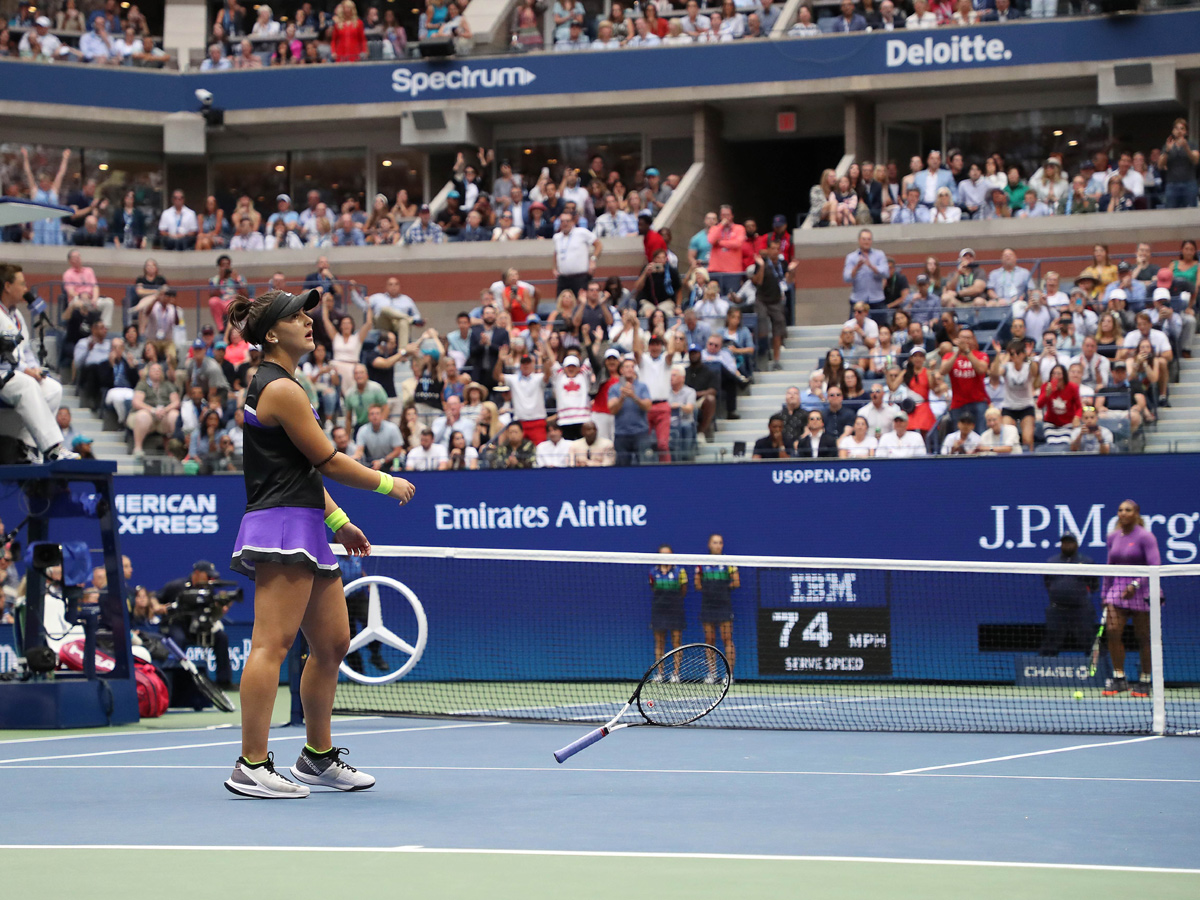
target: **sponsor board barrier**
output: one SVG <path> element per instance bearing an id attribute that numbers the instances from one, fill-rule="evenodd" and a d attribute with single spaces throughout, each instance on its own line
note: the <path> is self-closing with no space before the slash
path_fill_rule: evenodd
<path id="1" fill-rule="evenodd" d="M 741 42 L 684 48 L 596 51 L 582 67 L 576 53 L 541 53 L 494 57 L 314 67 L 274 68 L 233 72 L 171 73 L 132 69 L 83 69 L 6 61 L 0 96 L 31 102 L 60 103 L 164 112 L 195 111 L 195 89 L 211 90 L 217 105 L 229 111 L 278 107 L 358 104 L 553 95 L 812 81 L 863 75 L 1155 58 L 1194 53 L 1195 35 L 1200 32 L 1200 10 L 1181 10 L 1126 17 L 1063 18 L 922 31 L 877 32 L 772 42 L 774 52 L 763 52 L 761 42 Z M 605 71 L 605 79 L 595 79 L 595 70 Z"/>
<path id="2" fill-rule="evenodd" d="M 367 492 L 354 492 L 332 484 L 330 491 L 374 544 L 653 552 L 662 542 L 679 552 L 703 552 L 711 532 L 722 532 L 727 553 L 807 557 L 1047 561 L 1064 530 L 1080 535 L 1082 551 L 1102 563 L 1118 504 L 1129 496 L 1140 502 L 1147 525 L 1158 538 L 1164 564 L 1200 562 L 1200 499 L 1183 487 L 1193 482 L 1200 454 L 740 464 L 412 475 L 418 493 L 406 508 Z M 829 612 L 836 640 L 840 634 L 887 635 L 887 664 L 895 677 L 920 677 L 926 661 L 949 658 L 951 650 L 917 649 L 904 640 L 912 625 L 940 616 L 947 600 L 934 592 L 896 588 L 889 596 L 876 585 L 881 574 L 870 572 L 760 570 L 735 597 L 736 627 L 745 653 L 762 646 L 758 611 L 800 611 L 809 617 L 793 626 L 801 634 L 818 612 Z M 156 588 L 187 573 L 195 559 L 208 559 L 228 578 L 239 579 L 227 570 L 246 497 L 241 479 L 228 477 L 116 477 L 115 499 L 122 549 L 134 561 L 133 583 Z M 442 598 L 436 581 L 422 581 L 419 565 L 410 578 L 401 559 L 393 573 L 413 589 L 431 614 L 430 651 L 409 677 L 422 677 L 442 657 L 450 664 L 456 635 L 431 626 L 437 608 L 443 622 L 460 621 L 447 605 L 465 604 L 467 598 Z M 939 630 L 936 641 L 955 648 L 956 678 L 996 677 L 996 654 L 980 652 L 975 628 Z M 232 646 L 242 650 L 242 637 L 233 630 L 253 621 L 253 584 L 244 581 L 246 600 L 229 611 Z M 1045 592 L 1034 590 L 1011 621 L 1039 624 L 1045 620 Z M 50 537 L 58 541 L 90 537 L 86 522 L 54 521 Z M 847 627 L 838 610 L 882 609 L 888 620 Z M 983 574 L 962 577 L 958 592 L 969 592 L 972 599 L 987 597 L 992 582 Z M 22 514 L 16 497 L 0 501 L 0 515 L 6 522 L 20 522 Z M 765 673 L 780 667 L 765 658 L 745 661 Z M 786 675 L 787 659 L 822 656 L 785 650 L 779 661 Z M 527 602 L 530 622 L 543 614 L 543 600 Z M 772 618 L 760 625 L 777 633 L 782 624 Z M 1174 632 L 1163 629 L 1168 660 Z M 640 571 L 629 590 L 643 591 Z M 882 646 L 857 647 L 881 657 Z M 1012 662 L 1005 662 L 1005 678 L 1013 678 Z"/>

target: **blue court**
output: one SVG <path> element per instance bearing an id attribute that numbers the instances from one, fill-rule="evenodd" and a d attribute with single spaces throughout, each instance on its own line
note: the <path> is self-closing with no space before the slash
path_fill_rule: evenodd
<path id="1" fill-rule="evenodd" d="M 263 860 L 248 848 L 274 848 L 273 870 L 319 883 L 334 873 L 392 872 L 403 884 L 422 885 L 421 896 L 465 896 L 454 888 L 463 872 L 510 881 L 488 896 L 559 897 L 567 886 L 639 871 L 638 879 L 619 888 L 624 897 L 683 896 L 737 872 L 737 896 L 779 896 L 780 885 L 861 886 L 876 896 L 953 896 L 975 877 L 974 896 L 1050 896 L 1107 885 L 1156 897 L 1200 897 L 1200 741 L 1187 737 L 861 733 L 635 728 L 614 735 L 559 766 L 550 753 L 587 731 L 587 726 L 414 718 L 344 718 L 335 721 L 335 743 L 352 749 L 347 761 L 377 775 L 377 788 L 360 794 L 321 792 L 295 803 L 237 799 L 222 788 L 240 746 L 238 727 L 113 732 L 0 742 L 0 797 L 21 816 L 7 830 L 0 862 L 21 887 L 36 888 L 41 866 L 87 866 L 89 871 L 186 870 L 190 853 L 205 861 L 204 895 L 245 896 Z M 277 728 L 270 741 L 278 763 L 290 766 L 305 737 L 299 728 Z M 184 877 L 173 896 L 199 896 Z M 95 896 L 109 896 L 101 878 Z"/>

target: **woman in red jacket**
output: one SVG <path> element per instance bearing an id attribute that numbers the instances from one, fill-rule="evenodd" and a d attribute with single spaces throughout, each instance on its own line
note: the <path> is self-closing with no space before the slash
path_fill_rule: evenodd
<path id="1" fill-rule="evenodd" d="M 1048 443 L 1060 443 L 1064 434 L 1069 438 L 1070 430 L 1078 421 L 1082 411 L 1082 404 L 1077 386 L 1068 380 L 1066 368 L 1060 364 L 1054 366 L 1047 381 L 1042 385 L 1036 405 L 1043 411 L 1043 417 L 1045 436 Z"/>
<path id="2" fill-rule="evenodd" d="M 354 0 L 344 0 L 335 9 L 331 41 L 331 56 L 335 62 L 351 62 L 366 59 L 367 47 L 363 22 L 359 17 Z"/>

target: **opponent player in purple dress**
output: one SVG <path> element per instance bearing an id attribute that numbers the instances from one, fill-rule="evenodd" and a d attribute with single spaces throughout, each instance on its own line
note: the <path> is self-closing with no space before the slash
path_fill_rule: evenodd
<path id="1" fill-rule="evenodd" d="M 348 615 L 338 564 L 330 549 L 325 526 L 351 555 L 369 555 L 370 543 L 324 490 L 322 474 L 346 486 L 375 491 L 407 503 L 415 492 L 412 484 L 366 467 L 338 452 L 323 431 L 303 389 L 293 376 L 300 359 L 314 348 L 309 311 L 321 301 L 317 289 L 297 295 L 272 289 L 255 300 L 239 297 L 229 305 L 229 319 L 253 343 L 263 346 L 263 361 L 247 389 L 245 405 L 244 468 L 248 500 L 230 567 L 256 581 L 252 648 L 241 676 L 242 753 L 225 785 L 232 793 L 255 798 L 300 798 L 309 796 L 309 784 L 349 791 L 372 787 L 376 779 L 345 764 L 331 737 L 331 717 L 339 667 L 350 642 Z M 311 649 L 300 686 L 308 740 L 291 772 L 298 784 L 276 772 L 267 748 L 270 722 L 279 683 L 280 667 L 301 628 Z"/>
<path id="2" fill-rule="evenodd" d="M 1151 689 L 1151 673 L 1149 583 L 1147 577 L 1109 576 L 1104 579 L 1102 601 L 1105 606 L 1107 642 L 1113 665 L 1113 678 L 1102 692 L 1104 696 L 1118 696 L 1128 690 L 1134 697 L 1149 697 Z M 1150 531 L 1145 528 L 1138 503 L 1127 499 L 1120 504 L 1117 515 L 1117 527 L 1107 536 L 1107 562 L 1112 565 L 1160 565 L 1160 555 L 1157 541 Z M 1141 672 L 1131 691 L 1124 671 L 1125 653 L 1122 637 L 1126 622 L 1132 616 L 1138 645 Z"/>

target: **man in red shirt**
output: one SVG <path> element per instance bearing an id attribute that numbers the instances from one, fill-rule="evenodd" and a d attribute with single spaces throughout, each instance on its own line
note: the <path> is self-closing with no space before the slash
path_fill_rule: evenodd
<path id="1" fill-rule="evenodd" d="M 968 410 L 975 416 L 975 432 L 980 433 L 986 410 L 990 402 L 986 387 L 986 380 L 989 364 L 987 355 L 979 350 L 973 330 L 969 328 L 960 328 L 953 351 L 944 356 L 940 365 L 940 371 L 943 376 L 949 375 L 952 395 L 950 414 L 952 421 L 957 425 L 958 417 Z"/>
<path id="2" fill-rule="evenodd" d="M 653 261 L 654 254 L 661 250 L 665 252 L 669 249 L 666 241 L 659 232 L 655 231 L 651 228 L 654 216 L 649 210 L 643 210 L 639 213 L 637 221 L 639 234 L 643 237 L 644 247 L 647 261 Z"/>
<path id="3" fill-rule="evenodd" d="M 744 227 L 734 222 L 732 207 L 728 205 L 721 205 L 718 224 L 709 230 L 708 237 L 711 248 L 708 270 L 711 278 L 717 282 L 723 295 L 735 292 L 740 286 L 745 267 L 742 261 L 742 249 L 747 240 Z"/>
<path id="4" fill-rule="evenodd" d="M 793 243 L 787 228 L 787 220 L 785 215 L 776 215 L 773 219 L 773 229 L 770 233 L 759 235 L 755 241 L 755 248 L 760 255 L 765 255 L 768 243 L 772 239 L 778 240 L 780 248 L 780 256 L 784 261 L 785 266 L 790 265 L 794 257 L 794 250 Z"/>

